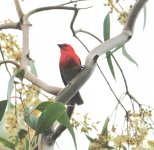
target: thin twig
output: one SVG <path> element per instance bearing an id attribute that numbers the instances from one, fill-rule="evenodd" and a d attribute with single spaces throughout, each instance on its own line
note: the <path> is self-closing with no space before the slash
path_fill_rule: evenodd
<path id="1" fill-rule="evenodd" d="M 48 11 L 48 10 L 61 9 L 68 10 L 79 11 L 77 10 L 92 8 L 90 7 L 81 8 L 71 7 L 59 5 L 55 6 L 49 6 L 37 8 L 33 10 L 32 10 L 25 15 L 24 14 L 23 21 L 26 20 L 28 20 L 29 17 L 34 14 L 42 11 Z"/>
<path id="2" fill-rule="evenodd" d="M 121 67 L 113 54 L 111 54 L 111 55 L 119 69 L 123 78 L 126 90 L 126 93 L 129 93 L 128 86 L 125 76 Z"/>
<path id="3" fill-rule="evenodd" d="M 72 0 L 70 1 L 62 4 L 60 4 L 64 6 L 65 5 L 66 5 L 79 2 L 84 1 L 89 1 L 87 0 Z"/>
<path id="4" fill-rule="evenodd" d="M 20 68 L 20 65 L 16 62 L 12 60 L 5 60 L 1 61 L 0 59 L 0 65 L 9 63 L 14 65 L 18 68 Z"/>

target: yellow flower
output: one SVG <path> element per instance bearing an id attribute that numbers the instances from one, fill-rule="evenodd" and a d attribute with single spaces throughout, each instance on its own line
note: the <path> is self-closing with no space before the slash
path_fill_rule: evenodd
<path id="1" fill-rule="evenodd" d="M 119 17 L 118 20 L 123 26 L 126 22 L 128 18 L 128 11 L 124 11 L 122 12 L 121 12 Z"/>

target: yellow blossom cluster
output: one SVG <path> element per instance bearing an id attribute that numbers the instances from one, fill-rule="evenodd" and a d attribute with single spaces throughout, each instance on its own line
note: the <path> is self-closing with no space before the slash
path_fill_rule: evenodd
<path id="1" fill-rule="evenodd" d="M 138 112 L 130 111 L 129 110 L 126 116 L 126 124 L 124 130 L 121 134 L 117 133 L 116 132 L 116 127 L 114 126 L 112 126 L 112 130 L 111 130 L 113 134 L 112 135 L 112 140 L 111 140 L 116 148 L 123 149 L 123 147 L 125 147 L 129 145 L 129 148 L 130 146 L 132 150 L 147 150 L 154 145 L 154 141 L 148 141 L 149 132 L 153 132 L 153 126 L 152 122 L 150 122 L 152 116 L 152 112 L 150 109 L 146 109 L 140 108 Z M 154 149 L 154 146 L 153 147 Z"/>
<path id="2" fill-rule="evenodd" d="M 150 134 L 151 132 L 153 137 L 153 132 L 154 126 L 153 122 L 151 118 L 152 116 L 152 112 L 150 109 L 146 109 L 140 108 L 139 111 L 128 111 L 128 112 L 125 119 L 126 119 L 122 129 L 121 131 L 117 131 L 117 126 L 112 125 L 111 130 L 106 129 L 104 133 L 98 134 L 96 138 L 91 138 L 90 136 L 90 140 L 91 142 L 89 146 L 89 150 L 106 150 L 110 149 L 127 150 L 127 148 L 133 150 L 153 150 L 154 148 L 154 140 L 150 140 L 154 138 L 150 136 Z"/>
<path id="3" fill-rule="evenodd" d="M 88 114 L 87 112 L 84 116 L 83 114 L 83 120 L 81 121 L 79 121 L 73 117 L 72 116 L 71 122 L 72 120 L 72 126 L 77 129 L 79 126 L 81 129 L 80 128 L 81 132 L 86 133 L 84 134 L 89 134 L 89 132 L 93 130 L 93 129 L 97 131 L 97 127 L 96 126 L 101 122 L 99 121 L 95 122 L 91 122 L 91 120 L 88 115 Z M 78 115 L 77 113 L 76 115 Z"/>
<path id="4" fill-rule="evenodd" d="M 13 108 L 13 110 L 6 112 L 5 117 L 5 126 L 4 127 L 7 134 L 8 135 L 11 137 L 16 136 L 18 129 L 17 116 L 15 115 L 15 111 Z"/>
<path id="5" fill-rule="evenodd" d="M 22 103 L 18 104 L 18 108 L 17 108 L 19 112 L 23 112 L 24 107 L 28 107 L 29 109 L 33 109 L 42 101 L 39 99 L 39 95 L 40 89 L 36 86 L 32 84 L 33 85 L 23 86 L 22 86 L 16 90 L 21 94 L 22 94 L 23 99 Z M 39 115 L 37 114 L 36 114 L 37 116 Z"/>
<path id="6" fill-rule="evenodd" d="M 128 14 L 132 6 L 132 4 L 130 4 L 130 5 L 127 9 L 123 8 L 121 4 L 119 3 L 122 1 L 118 0 L 107 0 L 108 2 L 104 5 L 107 6 L 108 6 L 110 10 L 110 13 L 113 13 L 115 11 L 118 15 L 118 20 L 121 25 L 124 25 L 126 22 L 128 18 Z"/>
<path id="7" fill-rule="evenodd" d="M 10 59 L 12 59 L 18 62 L 19 61 L 21 60 L 21 49 L 19 45 L 17 44 L 17 40 L 14 38 L 16 37 L 11 34 L 8 34 L 0 32 L 0 48 L 4 55 Z"/>
<path id="8" fill-rule="evenodd" d="M 24 139 L 27 137 L 31 141 L 35 134 L 35 131 L 29 127 L 28 126 L 24 120 L 24 117 L 28 115 L 29 114 L 25 114 L 25 108 L 31 109 L 29 110 L 32 111 L 33 115 L 35 115 L 37 118 L 40 114 L 40 112 L 38 111 L 33 111 L 35 108 L 41 101 L 39 98 L 39 94 L 40 90 L 37 86 L 33 85 L 26 85 L 28 86 L 22 85 L 20 83 L 20 87 L 16 86 L 17 89 L 16 90 L 20 96 L 22 93 L 22 99 L 16 97 L 12 97 L 12 100 L 17 99 L 15 100 L 20 99 L 21 101 L 16 102 L 15 105 L 12 105 L 11 108 L 9 108 L 8 112 L 7 110 L 4 116 L 4 130 L 6 134 L 9 138 L 9 142 L 10 141 L 14 144 L 15 144 L 17 150 L 23 150 L 24 143 Z M 25 134 L 24 132 L 25 136 L 23 137 L 19 137 L 19 134 L 21 130 L 24 130 Z M 17 97 L 17 94 L 16 95 Z"/>

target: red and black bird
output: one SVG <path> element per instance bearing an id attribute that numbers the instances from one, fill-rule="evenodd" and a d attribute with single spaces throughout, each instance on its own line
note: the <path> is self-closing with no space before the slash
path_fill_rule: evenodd
<path id="1" fill-rule="evenodd" d="M 58 45 L 60 48 L 61 55 L 60 57 L 59 66 L 62 79 L 64 84 L 66 85 L 80 72 L 82 68 L 80 59 L 75 52 L 72 46 L 68 44 L 64 44 L 66 43 L 62 44 L 58 44 Z M 83 104 L 83 101 L 81 97 L 79 92 L 77 92 L 75 96 L 73 96 L 71 100 L 70 100 L 68 104 L 71 104 L 71 102 L 74 102 L 79 105 Z"/>

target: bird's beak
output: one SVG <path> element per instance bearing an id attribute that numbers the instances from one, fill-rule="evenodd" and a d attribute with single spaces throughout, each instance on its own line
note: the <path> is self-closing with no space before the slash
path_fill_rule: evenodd
<path id="1" fill-rule="evenodd" d="M 61 48 L 63 48 L 65 46 L 62 44 L 56 44 Z"/>

